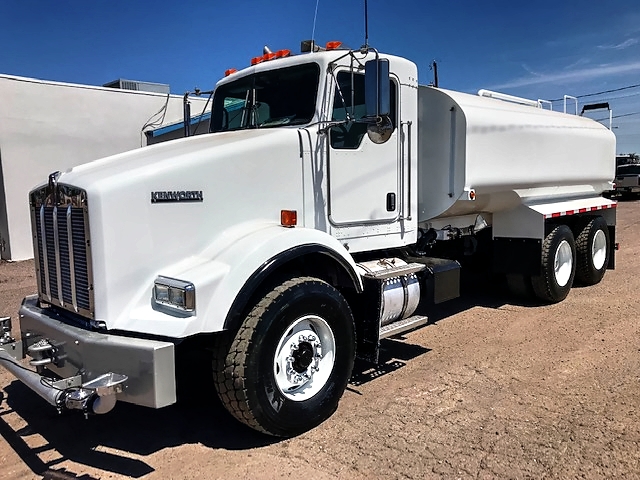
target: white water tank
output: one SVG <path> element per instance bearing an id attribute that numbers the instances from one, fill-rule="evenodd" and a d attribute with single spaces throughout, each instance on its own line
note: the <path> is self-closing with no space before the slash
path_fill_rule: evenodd
<path id="1" fill-rule="evenodd" d="M 480 212 L 497 212 L 540 201 L 558 201 L 574 198 L 593 197 L 610 188 L 609 183 L 615 176 L 615 135 L 604 126 L 590 119 L 525 105 L 430 87 L 420 86 L 418 94 L 418 182 L 419 222 L 426 222 L 434 218 L 455 216 Z"/>

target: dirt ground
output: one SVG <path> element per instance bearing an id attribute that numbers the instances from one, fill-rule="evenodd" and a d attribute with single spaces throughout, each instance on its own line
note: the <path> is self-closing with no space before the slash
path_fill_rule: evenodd
<path id="1" fill-rule="evenodd" d="M 473 292 L 428 313 L 431 324 L 400 339 L 384 341 L 383 363 L 375 370 L 359 365 L 335 415 L 313 431 L 286 441 L 264 437 L 242 426 L 229 417 L 212 394 L 208 374 L 193 375 L 196 394 L 177 405 L 156 411 L 120 403 L 111 414 L 84 419 L 80 414 L 57 415 L 55 410 L 0 368 L 0 477 L 6 479 L 67 478 L 144 478 L 155 479 L 178 478 L 227 479 L 312 478 L 316 480 L 336 478 L 640 478 L 640 327 L 637 319 L 640 308 L 640 242 L 640 201 L 619 203 L 617 237 L 620 244 L 616 271 L 609 271 L 599 286 L 574 289 L 563 303 L 550 306 L 523 305 L 506 294 L 503 286 L 480 281 Z M 32 262 L 4 263 L 0 263 L 0 316 L 11 315 L 14 319 L 22 297 L 36 291 Z"/>

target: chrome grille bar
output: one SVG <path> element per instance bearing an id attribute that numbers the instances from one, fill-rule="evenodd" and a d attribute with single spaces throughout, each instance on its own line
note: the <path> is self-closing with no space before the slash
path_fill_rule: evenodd
<path id="1" fill-rule="evenodd" d="M 64 307 L 64 301 L 62 287 L 61 271 L 60 258 L 60 246 L 58 226 L 58 208 L 56 205 L 53 209 L 53 231 L 54 235 L 55 255 L 55 261 L 58 298 L 60 305 Z"/>
<path id="2" fill-rule="evenodd" d="M 52 299 L 50 289 L 50 282 L 48 260 L 48 256 L 46 240 L 45 212 L 45 207 L 42 205 L 39 212 L 40 218 L 40 226 L 42 242 L 42 255 L 44 262 L 45 288 L 44 293 L 49 301 L 53 300 Z"/>
<path id="3" fill-rule="evenodd" d="M 72 304 L 75 312 L 78 312 L 78 307 L 76 291 L 75 264 L 73 248 L 74 243 L 73 239 L 72 216 L 72 208 L 70 204 L 66 209 L 67 229 L 67 239 L 69 254 L 69 264 L 71 293 L 72 299 Z"/>

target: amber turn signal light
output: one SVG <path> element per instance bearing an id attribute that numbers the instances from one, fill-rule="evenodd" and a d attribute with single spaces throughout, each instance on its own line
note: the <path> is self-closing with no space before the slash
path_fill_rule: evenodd
<path id="1" fill-rule="evenodd" d="M 297 211 L 293 210 L 281 210 L 281 225 L 287 227 L 293 227 L 297 225 Z"/>

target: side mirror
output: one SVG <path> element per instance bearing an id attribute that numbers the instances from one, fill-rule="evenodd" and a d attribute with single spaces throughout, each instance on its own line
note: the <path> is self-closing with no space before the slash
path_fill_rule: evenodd
<path id="1" fill-rule="evenodd" d="M 375 117 L 388 116 L 390 112 L 389 61 L 385 59 L 368 60 L 365 64 L 365 93 L 366 117 Z"/>

